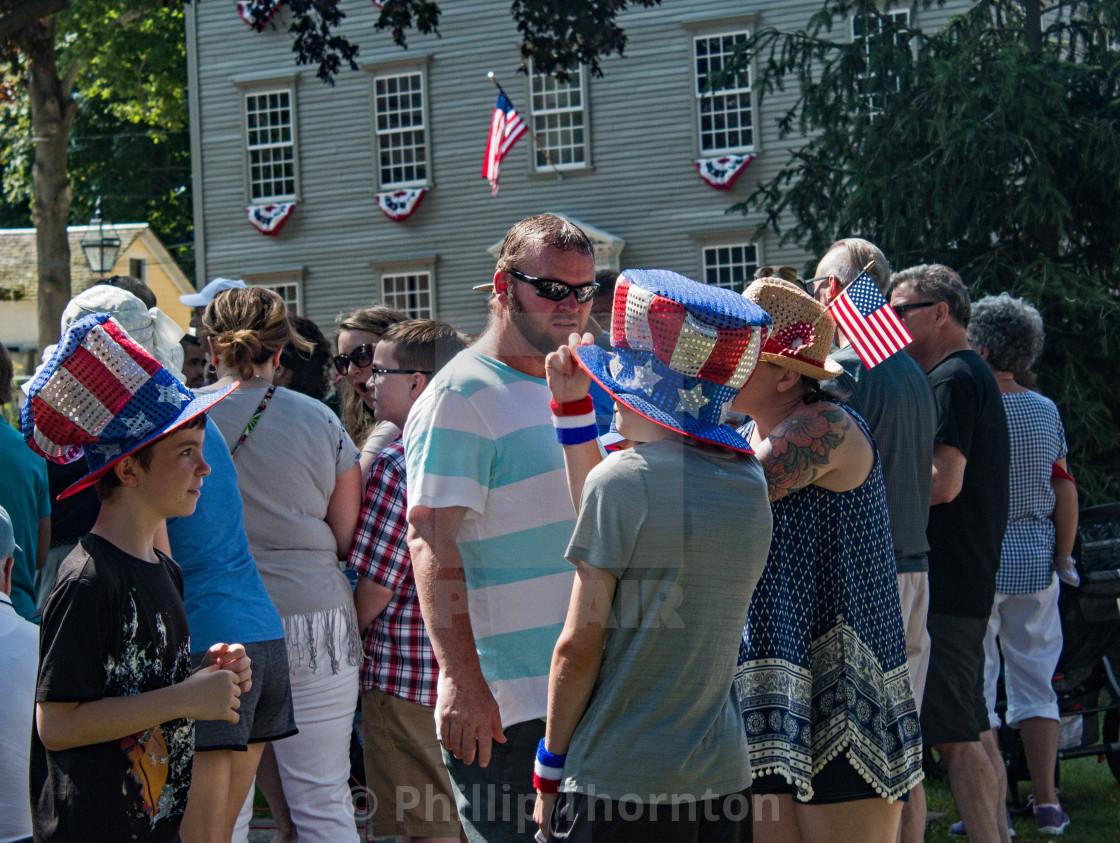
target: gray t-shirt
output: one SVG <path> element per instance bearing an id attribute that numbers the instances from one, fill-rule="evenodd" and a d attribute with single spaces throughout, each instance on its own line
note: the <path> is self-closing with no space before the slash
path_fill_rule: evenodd
<path id="1" fill-rule="evenodd" d="M 334 610 L 351 600 L 350 588 L 338 565 L 336 540 L 325 518 L 337 477 L 358 463 L 359 453 L 339 421 L 323 403 L 280 386 L 235 457 L 238 485 L 243 499 L 245 526 L 251 549 L 267 591 L 282 618 Z M 266 387 L 240 388 L 208 412 L 229 446 L 235 445 L 264 395 Z"/>
<path id="2" fill-rule="evenodd" d="M 936 409 L 928 378 L 915 361 L 905 352 L 896 353 L 871 369 L 866 369 L 850 344 L 829 355 L 844 368 L 845 373 L 830 381 L 821 382 L 822 389 L 850 405 L 868 423 L 881 457 L 897 569 L 899 574 L 929 571 L 926 531 L 929 509 Z"/>
<path id="3" fill-rule="evenodd" d="M 578 520 L 566 556 L 572 562 L 584 561 L 618 577 L 600 671 L 589 704 L 571 740 L 561 789 L 650 802 L 652 798 L 703 799 L 739 791 L 751 785 L 749 752 L 732 685 L 740 641 L 750 599 L 767 559 L 772 523 L 765 478 L 757 459 L 729 451 L 712 452 L 672 439 L 648 443 L 610 456 L 587 476 Z"/>

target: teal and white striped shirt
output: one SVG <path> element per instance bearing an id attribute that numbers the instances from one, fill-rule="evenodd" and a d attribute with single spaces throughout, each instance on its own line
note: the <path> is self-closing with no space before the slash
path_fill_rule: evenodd
<path id="1" fill-rule="evenodd" d="M 555 440 L 549 406 L 550 394 L 545 381 L 521 373 L 492 358 L 467 349 L 441 370 L 411 409 L 404 431 L 409 507 L 464 507 L 468 510 L 458 537 L 468 595 L 470 617 L 482 670 L 500 708 L 503 727 L 546 715 L 548 675 L 553 649 L 565 618 L 575 572 L 563 556 L 574 527 L 575 513 L 568 490 L 561 447 Z"/>

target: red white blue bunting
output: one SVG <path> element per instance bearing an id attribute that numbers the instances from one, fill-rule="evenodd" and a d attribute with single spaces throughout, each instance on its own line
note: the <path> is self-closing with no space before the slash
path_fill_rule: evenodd
<path id="1" fill-rule="evenodd" d="M 752 154 L 740 155 L 733 154 L 715 158 L 697 159 L 695 163 L 698 172 L 703 181 L 714 189 L 723 190 L 730 190 L 743 171 L 756 157 Z"/>
<path id="2" fill-rule="evenodd" d="M 381 211 L 390 219 L 394 221 L 402 221 L 412 215 L 416 210 L 427 192 L 428 188 L 412 188 L 376 194 L 376 202 Z"/>
<path id="3" fill-rule="evenodd" d="M 296 202 L 247 206 L 246 211 L 247 217 L 252 225 L 263 234 L 270 236 L 275 236 L 286 222 L 296 207 Z"/>
<path id="4" fill-rule="evenodd" d="M 279 10 L 281 4 L 279 0 L 236 0 L 239 16 L 243 22 L 259 31 L 263 29 Z"/>

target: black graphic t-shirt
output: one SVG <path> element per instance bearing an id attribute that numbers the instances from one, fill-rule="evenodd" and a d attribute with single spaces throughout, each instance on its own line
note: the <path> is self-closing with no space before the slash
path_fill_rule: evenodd
<path id="1" fill-rule="evenodd" d="M 183 580 L 177 564 L 160 553 L 158 565 L 132 557 L 97 535 L 89 534 L 62 563 L 42 618 L 37 702 L 86 702 L 108 697 L 121 697 L 159 689 L 182 681 L 190 672 L 188 627 L 182 601 Z M 194 721 L 179 718 L 122 739 L 59 751 L 47 751 L 33 729 L 30 778 L 35 839 L 44 841 L 143 840 L 176 842 L 189 789 L 194 740 Z"/>

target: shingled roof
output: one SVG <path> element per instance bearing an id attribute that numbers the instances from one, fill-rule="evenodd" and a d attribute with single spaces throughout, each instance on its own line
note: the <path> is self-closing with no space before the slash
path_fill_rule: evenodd
<path id="1" fill-rule="evenodd" d="M 38 298 L 38 271 L 34 228 L 0 229 L 0 300 L 25 299 Z M 103 276 L 90 270 L 81 246 L 81 239 L 90 230 L 91 226 L 69 226 L 67 232 L 71 255 L 71 292 L 76 294 L 86 289 Z M 135 240 L 149 227 L 148 223 L 113 223 L 112 228 L 121 241 L 120 254 L 124 253 Z"/>

